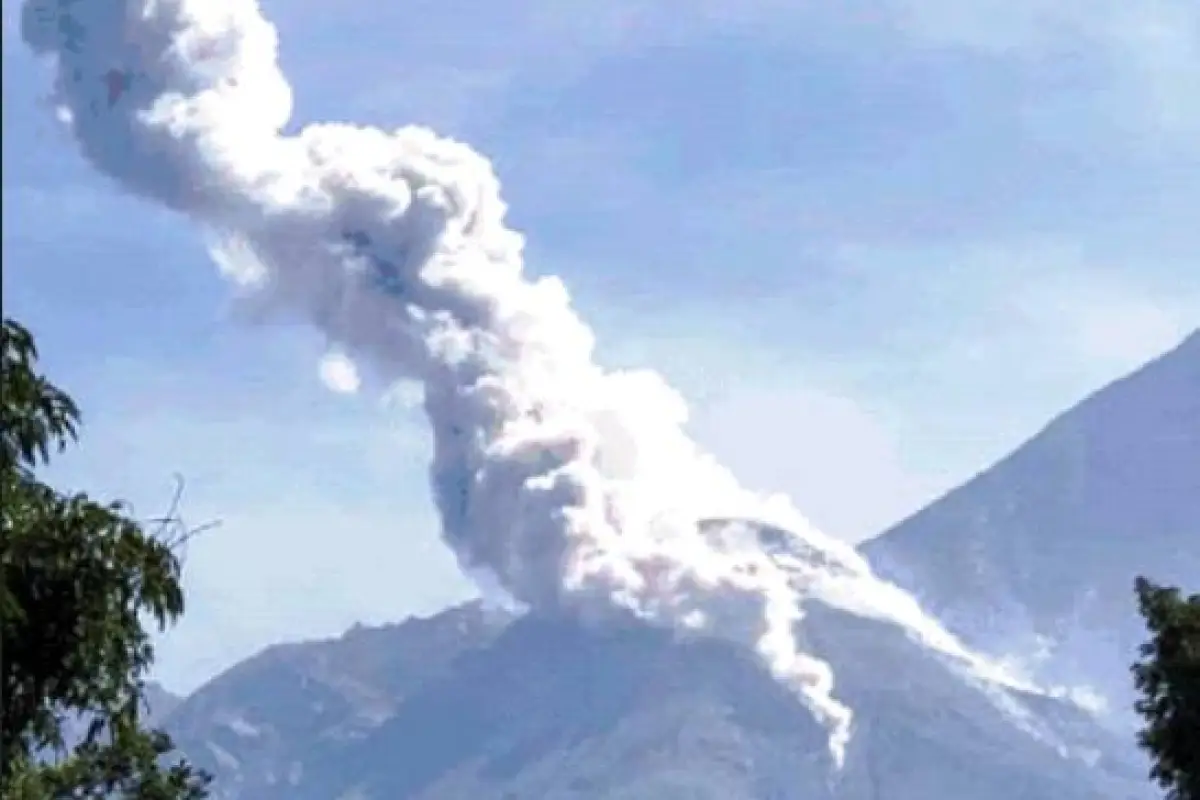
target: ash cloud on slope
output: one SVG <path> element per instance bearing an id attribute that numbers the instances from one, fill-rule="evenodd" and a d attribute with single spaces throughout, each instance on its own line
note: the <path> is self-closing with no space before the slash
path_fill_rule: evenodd
<path id="1" fill-rule="evenodd" d="M 530 279 L 523 274 L 522 236 L 506 227 L 498 182 L 488 161 L 468 147 L 416 126 L 389 131 L 349 124 L 317 124 L 284 136 L 292 105 L 291 87 L 277 65 L 277 34 L 253 0 L 25 0 L 22 33 L 31 49 L 55 60 L 55 105 L 85 158 L 125 189 L 190 217 L 208 238 L 213 259 L 243 299 L 265 315 L 308 322 L 324 333 L 332 348 L 323 370 L 333 387 L 353 391 L 362 376 L 378 387 L 411 381 L 421 387 L 435 447 L 430 473 L 446 541 L 467 573 L 482 576 L 528 607 L 595 617 L 631 613 L 653 624 L 724 638 L 753 650 L 828 728 L 832 755 L 840 764 L 851 732 L 852 710 L 837 699 L 831 669 L 817 655 L 801 651 L 794 630 L 809 597 L 900 624 L 915 638 L 974 669 L 981 666 L 901 591 L 876 579 L 854 549 L 813 529 L 785 499 L 752 493 L 686 436 L 687 408 L 682 398 L 651 371 L 607 371 L 593 361 L 593 334 L 573 311 L 566 288 L 555 278 Z M 785 564 L 754 536 L 714 536 L 699 524 L 710 518 L 752 518 L 788 530 L 813 558 Z"/>

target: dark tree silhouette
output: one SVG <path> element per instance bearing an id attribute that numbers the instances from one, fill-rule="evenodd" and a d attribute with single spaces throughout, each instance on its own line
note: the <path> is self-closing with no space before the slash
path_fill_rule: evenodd
<path id="1" fill-rule="evenodd" d="M 130 517 L 124 504 L 102 504 L 81 493 L 63 494 L 38 479 L 37 470 L 76 439 L 80 415 L 73 400 L 39 373 L 34 338 L 21 324 L 5 319 L 2 332 L 3 369 L 0 402 L 0 569 L 4 581 L 0 587 L 0 800 L 46 800 L 50 798 L 127 798 L 131 800 L 197 800 L 206 796 L 209 778 L 172 754 L 173 744 L 165 733 L 145 729 L 145 676 L 155 656 L 146 623 L 166 628 L 177 620 L 184 610 L 177 548 L 187 534 L 174 516 L 150 530 Z"/>
<path id="2" fill-rule="evenodd" d="M 1145 578 L 1138 578 L 1135 586 L 1140 610 L 1151 637 L 1140 649 L 1141 660 L 1132 667 L 1140 697 L 1135 708 L 1147 723 L 1138 736 L 1138 743 L 1152 758 L 1151 778 L 1166 791 L 1167 800 L 1200 800 L 1200 593 L 1184 598 L 1178 589 L 1156 585 Z"/>

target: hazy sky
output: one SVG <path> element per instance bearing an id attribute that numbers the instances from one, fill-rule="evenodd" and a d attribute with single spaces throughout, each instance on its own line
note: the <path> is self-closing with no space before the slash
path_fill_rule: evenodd
<path id="1" fill-rule="evenodd" d="M 681 388 L 694 404 L 693 432 L 754 486 L 787 491 L 819 526 L 850 540 L 874 534 L 1001 455 L 1079 397 L 1171 346 L 1200 321 L 1200 5 L 1191 0 L 848 0 L 836 3 L 793 0 L 447 0 L 386 3 L 268 0 L 297 97 L 298 122 L 339 119 L 389 126 L 419 121 L 468 141 L 494 158 L 512 206 L 512 222 L 529 236 L 529 270 L 562 275 L 599 334 L 606 364 L 656 366 Z M 189 616 L 161 646 L 162 678 L 183 690 L 269 642 L 338 633 L 355 620 L 376 622 L 434 610 L 469 591 L 440 544 L 426 486 L 427 441 L 419 416 L 371 397 L 336 395 L 323 387 L 316 365 L 324 344 L 304 329 L 253 329 L 234 320 L 223 284 L 188 224 L 116 193 L 83 165 L 45 107 L 46 71 L 26 54 L 11 28 L 18 4 L 4 0 L 3 309 L 34 328 L 53 378 L 74 393 L 86 412 L 83 445 L 52 472 L 59 484 L 132 500 L 139 515 L 163 511 L 176 472 L 187 478 L 184 512 L 191 522 L 223 521 L 189 549 Z"/>

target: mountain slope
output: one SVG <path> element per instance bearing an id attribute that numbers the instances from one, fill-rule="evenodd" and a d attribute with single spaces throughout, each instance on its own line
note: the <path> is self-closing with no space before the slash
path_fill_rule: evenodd
<path id="1" fill-rule="evenodd" d="M 1123 708 L 1130 692 L 1128 669 L 1143 634 L 1133 601 L 1132 584 L 1135 574 L 1192 587 L 1200 585 L 1200 332 L 1194 333 L 1171 352 L 1101 390 L 1063 414 L 1001 462 L 862 547 L 877 572 L 916 593 L 923 605 L 974 646 L 997 655 L 1021 655 L 1028 666 L 1047 680 L 1091 685 Z"/>
<path id="2" fill-rule="evenodd" d="M 273 648 L 213 681 L 172 712 L 166 723 L 187 753 L 219 775 L 219 797 L 229 800 L 515 800 L 527 798 L 654 798 L 812 800 L 926 800 L 931 797 L 1122 800 L 1150 797 L 1144 762 L 1127 730 L 1111 730 L 1074 704 L 989 683 L 894 626 L 809 601 L 798 631 L 805 648 L 829 662 L 836 676 L 835 695 L 855 710 L 855 729 L 843 771 L 831 769 L 824 729 L 748 654 L 709 640 L 684 640 L 633 624 L 594 629 L 567 619 L 495 617 L 474 604 L 390 627 L 353 630 L 341 639 Z M 1049 641 L 1043 675 L 1100 686 L 1117 696 L 1128 689 L 1127 665 L 1142 634 L 1132 603 L 1131 582 L 1137 572 L 1191 586 L 1200 575 L 1200 339 L 1198 332 L 1173 351 L 1069 410 L 1007 459 L 862 548 L 878 572 L 907 587 L 969 642 L 992 653 L 1026 652 Z M 841 569 L 784 532 L 755 525 L 754 532 L 779 564 L 798 562 L 827 571 Z"/>
<path id="3" fill-rule="evenodd" d="M 488 645 L 503 629 L 509 617 L 474 603 L 451 609 L 429 619 L 414 618 L 402 623 L 375 628 L 356 627 L 334 640 L 277 645 L 239 664 L 201 687 L 171 713 L 166 723 L 178 746 L 198 765 L 220 776 L 218 797 L 262 798 L 302 775 L 304 762 L 315 752 L 361 738 L 395 713 L 396 707 L 428 681 L 445 671 L 463 652 Z"/>
<path id="4" fill-rule="evenodd" d="M 357 634 L 371 646 L 350 659 L 344 640 L 289 646 L 287 664 L 307 664 L 301 681 L 271 652 L 230 673 L 189 700 L 169 721 L 184 748 L 218 769 L 225 797 L 261 800 L 387 799 L 650 798 L 813 800 L 924 800 L 930 797 L 1121 800 L 1146 796 L 1140 763 L 1131 763 L 1132 747 L 1110 736 L 1070 704 L 984 685 L 891 625 L 864 619 L 813 603 L 799 630 L 807 646 L 831 662 L 838 676 L 836 692 L 856 710 L 857 722 L 844 770 L 836 772 L 829 758 L 826 732 L 791 693 L 774 680 L 753 656 L 712 640 L 681 640 L 634 623 L 590 628 L 568 619 L 525 617 L 509 624 L 479 625 L 459 637 L 414 635 L 414 631 L 462 629 L 462 619 L 481 619 L 478 607 L 457 608 L 432 619 Z M 347 734 L 348 703 L 328 679 L 315 679 L 311 664 L 331 664 L 390 698 L 389 710 Z M 404 670 L 392 689 L 382 689 L 383 671 L 362 675 L 363 659 L 379 664 L 431 664 L 417 674 Z M 761 529 L 783 555 L 787 535 Z M 264 731 L 271 731 L 270 758 L 263 758 Z M 231 724 L 230 709 L 236 709 L 242 723 Z M 450 637 L 452 647 L 430 646 Z"/>

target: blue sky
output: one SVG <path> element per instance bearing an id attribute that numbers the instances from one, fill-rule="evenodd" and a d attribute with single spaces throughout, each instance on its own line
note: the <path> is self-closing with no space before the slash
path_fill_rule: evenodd
<path id="1" fill-rule="evenodd" d="M 512 206 L 512 223 L 529 234 L 529 271 L 561 274 L 599 334 L 606 363 L 658 367 L 692 399 L 695 434 L 757 487 L 787 491 L 819 526 L 852 540 L 877 532 L 997 458 L 1079 397 L 1171 346 L 1200 322 L 1200 7 L 1191 0 L 850 0 L 835 4 L 788 0 L 400 2 L 351 4 L 266 0 L 297 95 L 297 121 L 348 120 L 391 127 L 418 121 L 470 142 L 494 159 Z M 187 477 L 184 511 L 191 522 L 223 521 L 188 553 L 189 615 L 161 645 L 161 677 L 182 690 L 272 641 L 337 633 L 356 620 L 377 622 L 434 610 L 468 591 L 438 539 L 424 475 L 427 443 L 420 419 L 367 397 L 333 395 L 316 376 L 322 342 L 306 330 L 239 324 L 199 238 L 182 220 L 116 193 L 83 165 L 45 107 L 46 72 L 19 45 L 11 27 L 17 3 L 4 0 L 3 306 L 35 329 L 53 377 L 76 395 L 86 412 L 83 444 L 51 473 L 60 484 L 133 500 L 137 512 L 151 517 L 169 502 L 174 472 Z"/>

